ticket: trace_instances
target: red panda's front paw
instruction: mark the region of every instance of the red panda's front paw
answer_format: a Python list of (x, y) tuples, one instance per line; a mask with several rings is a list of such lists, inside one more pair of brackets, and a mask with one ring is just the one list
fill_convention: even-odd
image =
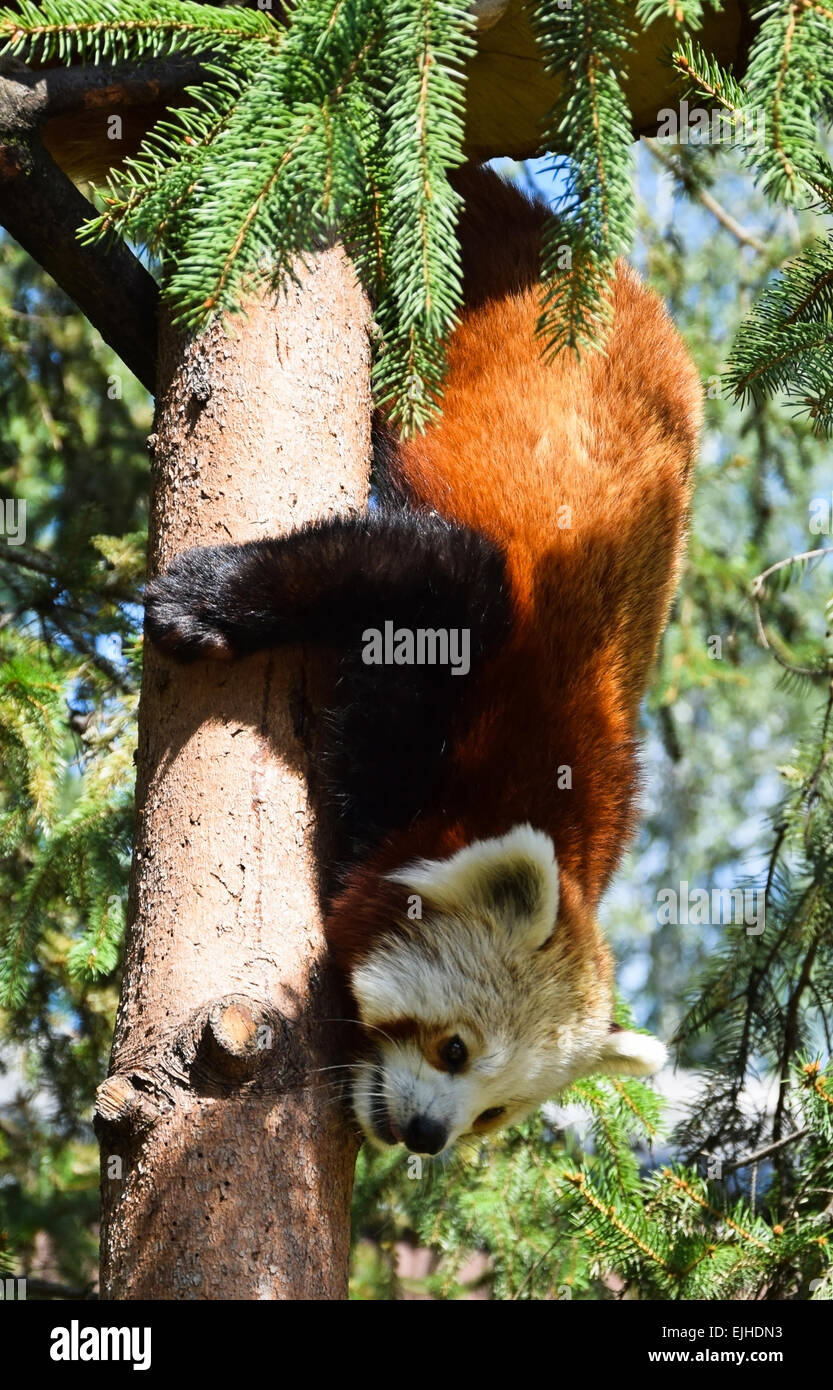
[(167, 571), (148, 584), (145, 593), (145, 630), (154, 644), (183, 662), (203, 658), (226, 661), (238, 654), (232, 637), (231, 606), (225, 572), (228, 567), (224, 553), (232, 547), (206, 547), (188, 550), (177, 556)]

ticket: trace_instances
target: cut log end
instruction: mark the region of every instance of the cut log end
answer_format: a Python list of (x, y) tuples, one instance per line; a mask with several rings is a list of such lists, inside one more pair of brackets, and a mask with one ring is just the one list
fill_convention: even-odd
[(135, 1087), (130, 1077), (123, 1074), (116, 1074), (109, 1077), (97, 1087), (94, 1114), (95, 1126), (107, 1128), (115, 1132), (134, 1136), (148, 1129), (158, 1117), (158, 1111), (150, 1098)]
[(205, 1059), (216, 1074), (228, 1080), (244, 1081), (252, 1078), (274, 1050), (276, 1043), (275, 1021), (263, 1005), (242, 995), (229, 995), (217, 1001), (208, 1012), (202, 1039), (202, 1049)]

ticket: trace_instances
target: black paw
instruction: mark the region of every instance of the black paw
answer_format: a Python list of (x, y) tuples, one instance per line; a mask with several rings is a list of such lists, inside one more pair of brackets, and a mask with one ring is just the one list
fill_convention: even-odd
[(234, 547), (205, 547), (191, 549), (177, 556), (167, 571), (147, 585), (145, 593), (145, 630), (153, 642), (163, 650), (185, 661), (200, 658), (229, 659), (238, 654), (229, 619), (231, 604), (230, 580), (234, 571)]

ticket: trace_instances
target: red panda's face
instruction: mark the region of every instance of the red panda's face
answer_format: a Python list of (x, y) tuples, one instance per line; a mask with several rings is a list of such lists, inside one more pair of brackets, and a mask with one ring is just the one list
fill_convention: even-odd
[(594, 1072), (647, 1074), (661, 1067), (666, 1051), (656, 1039), (622, 1030), (612, 1032), (609, 969), (599, 970), (601, 944), (597, 932), (570, 933), (559, 915), (559, 879), (551, 838), (527, 826), (518, 826), (502, 839), (476, 842), (446, 860), (420, 861), (391, 876), (405, 887), (419, 912), (396, 924), (353, 969), (351, 983), (368, 1042), (368, 1055), (357, 1067), (352, 1089), (353, 1106), (366, 1137), (377, 1145), (403, 1144), (416, 1153), (439, 1153), (464, 1135), (485, 1133), (516, 1122), (578, 1077)]

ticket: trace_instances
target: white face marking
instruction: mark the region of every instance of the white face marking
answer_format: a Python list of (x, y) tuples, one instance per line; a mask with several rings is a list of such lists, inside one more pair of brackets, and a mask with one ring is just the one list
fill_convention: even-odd
[[(404, 1142), (417, 1152), (438, 1152), (471, 1131), (484, 1112), (501, 1109), (501, 1116), (482, 1121), (478, 1132), (517, 1122), (578, 1077), (598, 1070), (641, 1074), (658, 1069), (664, 1059), (664, 1047), (654, 1039), (624, 1031), (610, 1032), (611, 996), (594, 963), (560, 942), (556, 926), (559, 898), (558, 874), (551, 838), (527, 826), (518, 826), (504, 838), (477, 842), (444, 861), (421, 861), (391, 876), (423, 900), (422, 920), (403, 922), (354, 969), (352, 985), (372, 1053), (358, 1068), (353, 1086), (353, 1108), (368, 1139), (379, 1145)], [(461, 1065), (448, 1067), (442, 1058), (442, 1045), (458, 1038), (466, 1055)]]

